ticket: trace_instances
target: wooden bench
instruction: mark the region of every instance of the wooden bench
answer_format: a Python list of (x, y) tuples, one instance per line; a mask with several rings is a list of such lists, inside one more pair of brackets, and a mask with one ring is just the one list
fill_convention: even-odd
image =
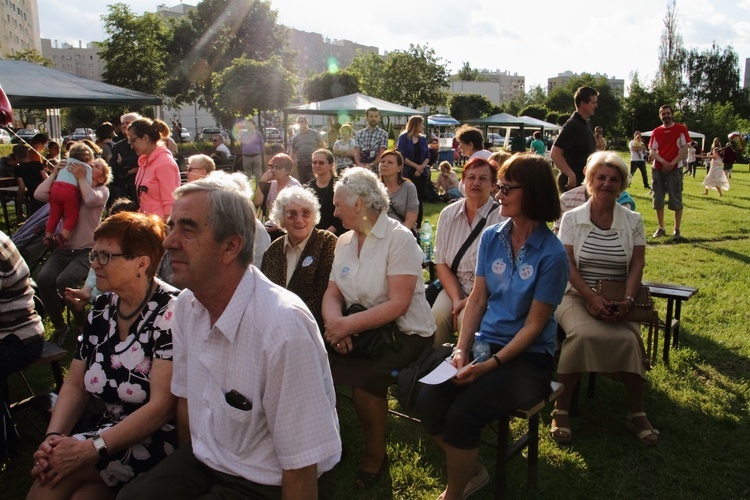
[[(517, 409), (498, 419), (497, 438), (496, 443), (482, 443), (496, 448), (495, 499), (502, 499), (506, 497), (507, 467), (509, 461), (522, 453), (524, 449), (528, 449), (527, 457), (527, 489), (534, 489), (537, 483), (538, 469), (539, 434), (539, 413), (547, 404), (558, 398), (563, 391), (563, 384), (552, 381), (550, 385), (550, 393), (548, 397), (539, 401), (528, 408)], [(527, 431), (516, 440), (510, 443), (510, 422), (512, 418), (522, 418), (528, 421)], [(421, 424), (420, 419), (389, 409), (388, 413), (397, 417), (406, 419), (412, 422)], [(351, 397), (346, 394), (338, 393), (339, 396)]]
[[(650, 293), (654, 297), (667, 299), (667, 305), (666, 316), (663, 325), (665, 333), (663, 355), (663, 362), (668, 365), (670, 347), (678, 348), (679, 342), (679, 332), (682, 302), (688, 300), (698, 293), (698, 288), (688, 286), (672, 284), (668, 284), (644, 281), (643, 284), (649, 287)], [(658, 345), (655, 341), (655, 350)]]

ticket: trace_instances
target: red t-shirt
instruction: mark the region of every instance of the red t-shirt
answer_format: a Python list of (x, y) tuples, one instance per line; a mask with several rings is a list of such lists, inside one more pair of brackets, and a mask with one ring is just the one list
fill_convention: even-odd
[[(668, 163), (677, 157), (681, 148), (689, 141), (689, 133), (687, 127), (679, 123), (674, 123), (669, 128), (662, 125), (653, 130), (649, 145), (649, 149), (656, 149), (661, 157)], [(664, 165), (657, 161), (654, 161), (654, 169), (661, 170)]]

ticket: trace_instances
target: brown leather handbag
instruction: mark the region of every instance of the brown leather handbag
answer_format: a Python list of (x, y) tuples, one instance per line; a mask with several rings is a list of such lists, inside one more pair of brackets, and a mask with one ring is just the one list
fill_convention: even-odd
[[(636, 334), (642, 349), (646, 362), (650, 362), (647, 369), (656, 362), (656, 354), (658, 343), (659, 317), (648, 287), (641, 285), (633, 298), (634, 304), (621, 319), (625, 321), (635, 322), (648, 325), (647, 349), (644, 348), (640, 335)], [(598, 280), (593, 290), (599, 295), (611, 302), (623, 301), (625, 295), (625, 282), (610, 280)], [(590, 309), (587, 302), (587, 310), (591, 315), (596, 317), (596, 312)]]

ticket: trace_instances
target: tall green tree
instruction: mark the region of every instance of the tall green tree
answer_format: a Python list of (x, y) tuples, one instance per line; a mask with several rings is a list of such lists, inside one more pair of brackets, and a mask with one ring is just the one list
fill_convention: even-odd
[(404, 51), (396, 51), (389, 53), (386, 63), (385, 99), (394, 102), (414, 108), (420, 108), (425, 105), (434, 108), (446, 104), (447, 95), (444, 89), (449, 86), (449, 73), (446, 66), (446, 62), (436, 55), (434, 50), (427, 45), (418, 45), (410, 44), (409, 49)]
[(723, 49), (714, 43), (710, 49), (700, 51), (692, 48), (688, 53), (685, 61), (686, 89), (686, 104), (698, 113), (706, 103), (731, 103), (735, 106), (742, 106), (745, 101), (745, 96), (740, 85), (740, 72), (739, 57), (731, 46)]
[(359, 92), (359, 80), (357, 76), (346, 70), (333, 73), (326, 71), (312, 77), (305, 82), (303, 92), (308, 101), (313, 102), (330, 99)]
[(665, 91), (662, 89), (655, 89), (647, 87), (641, 83), (638, 73), (636, 72), (632, 74), (628, 96), (623, 100), (620, 121), (623, 130), (626, 136), (631, 136), (636, 130), (645, 131), (652, 130), (661, 124), (658, 115), (658, 109), (663, 104), (671, 104), (671, 100), (666, 100)]
[(476, 69), (472, 69), (472, 68), (469, 62), (464, 62), (462, 67), (457, 74), (458, 78), (464, 81), (476, 81), (478, 77), (479, 71)]
[(390, 52), (384, 60), (374, 53), (359, 53), (348, 69), (359, 78), (361, 91), (366, 94), (403, 105), (418, 108), (426, 105), (433, 108), (446, 104), (447, 95), (444, 89), (449, 85), (449, 74), (444, 61), (436, 55), (434, 50), (427, 45), (417, 45), (411, 44), (408, 50)]
[(142, 16), (136, 16), (128, 6), (122, 3), (108, 6), (109, 13), (101, 17), (108, 37), (101, 45), (100, 57), (106, 62), (103, 78), (105, 82), (142, 92), (152, 94), (162, 94), (166, 78), (166, 64), (169, 57), (166, 48), (171, 37), (167, 24), (162, 17), (152, 13), (147, 13)]
[(287, 70), (292, 71), (294, 54), (287, 49), (288, 30), (277, 23), (277, 13), (267, 0), (204, 0), (172, 27), (173, 37), (168, 46), (171, 57), (168, 69), (169, 78), (165, 87), (167, 95), (173, 97), (177, 103), (189, 102), (197, 97), (201, 105), (210, 111), (223, 126), (229, 128), (228, 117), (215, 100), (220, 93), (213, 88), (213, 75), (219, 73), (232, 66), (234, 60), (240, 58), (257, 61), (267, 61), (276, 56)]
[(495, 107), (486, 96), (479, 94), (465, 94), (452, 94), (448, 100), (449, 111), (451, 116), (457, 120), (461, 121), (488, 116), (494, 111)]
[(236, 58), (231, 65), (220, 72), (214, 74), (212, 85), (215, 90), (214, 101), (218, 110), (224, 115), (231, 119), (240, 119), (252, 116), (261, 111), (274, 110), (282, 108), (289, 104), (294, 94), (294, 86), (296, 82), (296, 76), (284, 68), (282, 61), (279, 57), (274, 57), (263, 62), (244, 58)]
[(678, 29), (677, 8), (677, 0), (668, 0), (667, 10), (663, 19), (663, 26), (658, 54), (658, 69), (654, 84), (654, 88), (658, 88), (665, 93), (672, 96), (672, 102), (681, 103), (685, 88), (682, 77), (686, 52), (683, 45), (683, 39)]
[(545, 89), (540, 85), (538, 84), (531, 87), (528, 92), (525, 93), (524, 97), (524, 101), (526, 105), (544, 105), (547, 95)]
[(374, 52), (363, 52), (358, 50), (356, 55), (352, 62), (346, 69), (358, 78), (360, 91), (365, 94), (374, 97), (381, 97), (384, 93), (384, 83), (386, 79), (386, 67), (385, 60), (378, 54)]

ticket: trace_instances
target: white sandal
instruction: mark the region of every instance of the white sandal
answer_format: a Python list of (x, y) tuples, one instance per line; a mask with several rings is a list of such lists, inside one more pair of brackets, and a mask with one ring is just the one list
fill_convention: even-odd
[[(563, 444), (567, 444), (572, 442), (572, 430), (568, 427), (561, 427), (554, 425), (552, 425), (549, 432), (552, 439), (558, 443)], [(553, 418), (557, 415), (568, 416), (568, 410), (561, 410), (555, 409), (550, 413)], [(567, 436), (561, 436), (557, 434), (559, 432), (567, 433)]]
[(632, 413), (628, 412), (626, 416), (626, 427), (634, 432), (640, 443), (641, 443), (647, 446), (652, 446), (658, 443), (658, 439), (653, 441), (645, 439), (651, 435), (659, 436), (659, 431), (653, 428), (638, 431), (633, 422), (633, 418), (646, 417), (648, 415), (644, 412), (640, 412)]

